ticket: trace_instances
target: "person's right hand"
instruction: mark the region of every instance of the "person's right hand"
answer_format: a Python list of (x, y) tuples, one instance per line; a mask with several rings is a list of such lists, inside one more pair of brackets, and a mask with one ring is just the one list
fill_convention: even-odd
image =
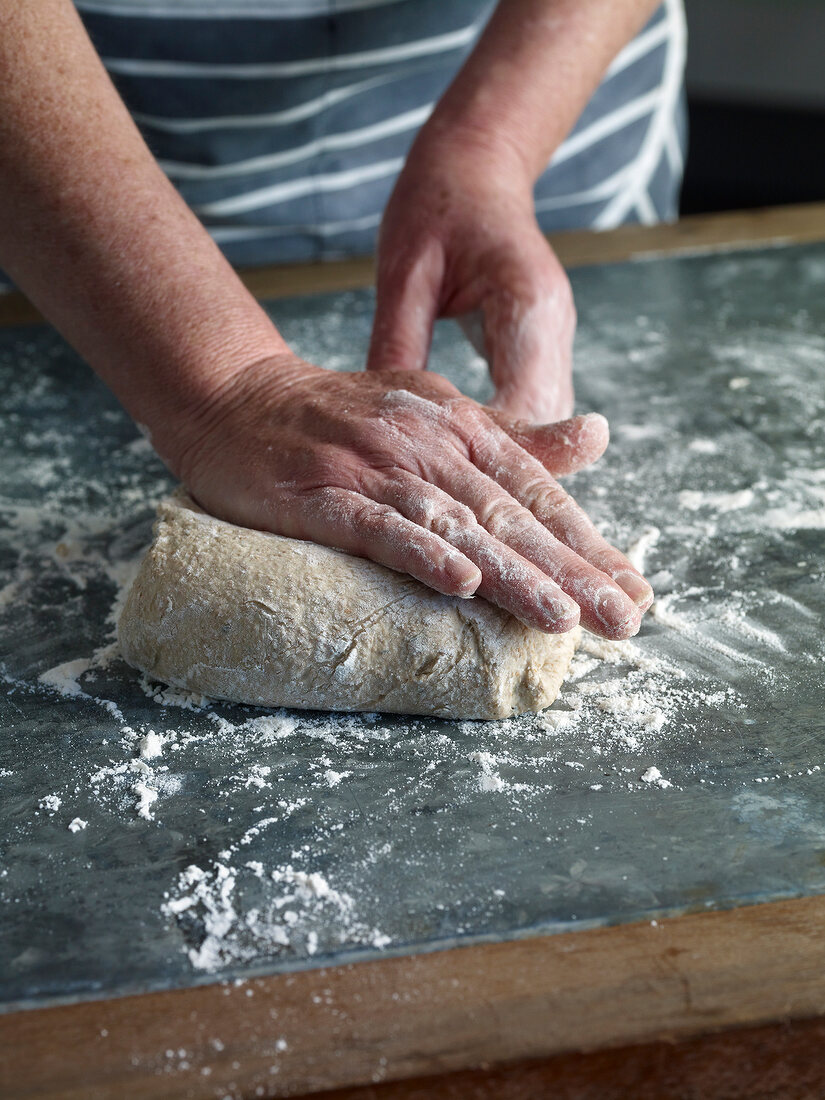
[(478, 594), (543, 632), (564, 633), (580, 622), (593, 632), (614, 640), (634, 635), (653, 596), (650, 586), (621, 553), (609, 545), (549, 472), (566, 473), (598, 458), (607, 443), (607, 422), (596, 414), (542, 427), (513, 422), (461, 395), (451, 383), (436, 374), (406, 371), (335, 373), (286, 354), (252, 365), (232, 376), (176, 435), (154, 441), (199, 504), (217, 516), (242, 525), (339, 548), (409, 574), (442, 593), (464, 597)]

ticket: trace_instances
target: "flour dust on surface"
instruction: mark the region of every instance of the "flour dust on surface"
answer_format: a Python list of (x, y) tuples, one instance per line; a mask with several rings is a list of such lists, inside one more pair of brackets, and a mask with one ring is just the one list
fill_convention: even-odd
[[(628, 265), (640, 282), (632, 294), (611, 270), (579, 273), (584, 308), (577, 352), (580, 405), (608, 414), (614, 439), (606, 459), (567, 483), (607, 536), (647, 572), (657, 597), (637, 639), (613, 644), (586, 634), (558, 700), (546, 713), (492, 723), (260, 710), (212, 701), (145, 680), (118, 659), (114, 627), (123, 595), (149, 537), (154, 504), (169, 488), (169, 476), (105, 391), (48, 330), (22, 330), (0, 353), (0, 372), (7, 394), (0, 445), (0, 610), (5, 738), (0, 766), (6, 847), (0, 872), (0, 904), (10, 919), (9, 955), (15, 996), (59, 995), (47, 958), (26, 941), (26, 912), (75, 930), (65, 970), (82, 984), (118, 979), (122, 989), (247, 974), (326, 959), (671, 912), (693, 903), (701, 881), (710, 905), (765, 890), (781, 897), (818, 881), (813, 859), (792, 873), (787, 850), (801, 851), (793, 823), (815, 818), (825, 743), (809, 734), (825, 651), (822, 635), (825, 508), (825, 344), (816, 315), (796, 312), (774, 328), (737, 315), (734, 282), (769, 279), (751, 258), (702, 260), (681, 314), (656, 311), (657, 265)], [(283, 330), (299, 351), (346, 370), (358, 364), (339, 349), (368, 335), (369, 295), (339, 297), (334, 318), (318, 298), (279, 305)], [(434, 357), (466, 391), (484, 397), (484, 369), (451, 328), (438, 331)], [(141, 948), (134, 959), (119, 958), (113, 921)], [(763, 842), (766, 814), (787, 826), (773, 848)], [(825, 827), (806, 826), (805, 845), (825, 845)]]

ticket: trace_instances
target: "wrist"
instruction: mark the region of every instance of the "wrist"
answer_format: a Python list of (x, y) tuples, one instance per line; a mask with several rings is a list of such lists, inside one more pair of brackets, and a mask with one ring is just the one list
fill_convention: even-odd
[(469, 178), (475, 186), (482, 185), (487, 189), (505, 187), (507, 191), (528, 198), (531, 202), (534, 174), (531, 159), (513, 133), (494, 112), (455, 111), (440, 104), (434, 114), (421, 130), (410, 154), (410, 159), (419, 158), (440, 174)]
[(282, 343), (281, 351), (261, 357), (235, 361), (219, 372), (213, 372), (207, 384), (203, 379), (192, 393), (189, 402), (172, 416), (162, 418), (156, 426), (149, 425), (152, 444), (172, 472), (183, 481), (188, 481), (191, 473), (200, 463), (205, 449), (214, 446), (214, 441), (244, 430), (244, 423), (250, 420), (250, 411), (258, 408), (259, 398), (265, 394), (269, 406), (311, 375), (324, 373), (322, 369), (299, 359)]
[(450, 210), (469, 211), (475, 206), (493, 202), (496, 207), (533, 211), (533, 179), (526, 161), (517, 148), (495, 127), (481, 127), (467, 120), (458, 120), (445, 116), (434, 116), (420, 132), (409, 154), (400, 182), (405, 204), (418, 203), (425, 197), (431, 212), (438, 219)]
[[(216, 416), (224, 396), (241, 387), (244, 378), (262, 362), (271, 363), (271, 373), (277, 377), (281, 361), (285, 364), (294, 358), (273, 325), (270, 330), (250, 324), (247, 328), (229, 324), (220, 339), (213, 333), (210, 339), (194, 341), (191, 347), (174, 347), (174, 353), (159, 364), (119, 374), (120, 378), (107, 380), (132, 417), (148, 432), (152, 445), (174, 474), (181, 476), (181, 456)], [(126, 393), (120, 383), (126, 380)]]

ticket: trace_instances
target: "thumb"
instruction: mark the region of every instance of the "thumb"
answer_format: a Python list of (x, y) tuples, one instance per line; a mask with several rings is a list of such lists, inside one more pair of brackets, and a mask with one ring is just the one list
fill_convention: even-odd
[(438, 246), (433, 244), (410, 264), (395, 259), (385, 264), (379, 263), (376, 288), (376, 307), (367, 362), (367, 370), (426, 370), (433, 328), (437, 313), (444, 267), (443, 254)]
[(605, 452), (609, 439), (608, 421), (600, 414), (592, 413), (545, 425), (534, 425), (528, 421), (516, 420), (497, 409), (485, 407), (486, 414), (516, 442), (541, 462), (553, 476), (561, 476), (575, 472), (595, 462)]
[(485, 332), (491, 375), (497, 391), (492, 405), (513, 416), (546, 423), (570, 416), (573, 406), (572, 367), (572, 342), (574, 328), (561, 293), (524, 301), (512, 296), (502, 295), (487, 306)]
[(543, 238), (538, 240), (526, 238), (522, 251), (502, 254), (483, 301), (485, 347), (496, 394), (490, 404), (511, 416), (546, 424), (570, 416), (573, 408), (572, 357), (576, 312), (569, 280)]

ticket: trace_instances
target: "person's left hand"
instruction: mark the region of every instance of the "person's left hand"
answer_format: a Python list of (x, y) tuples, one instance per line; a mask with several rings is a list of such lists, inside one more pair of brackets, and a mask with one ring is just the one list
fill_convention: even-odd
[(572, 343), (577, 319), (568, 278), (539, 228), (534, 215), (531, 179), (517, 157), (501, 149), (492, 149), (481, 140), (425, 127), (412, 149), (387, 206), (380, 231), (377, 268), (377, 302), (368, 365), (369, 370), (426, 369), (434, 320), (440, 317), (456, 318), (489, 365), (496, 393), (491, 406), (517, 417), (537, 422), (557, 421), (572, 415)]

